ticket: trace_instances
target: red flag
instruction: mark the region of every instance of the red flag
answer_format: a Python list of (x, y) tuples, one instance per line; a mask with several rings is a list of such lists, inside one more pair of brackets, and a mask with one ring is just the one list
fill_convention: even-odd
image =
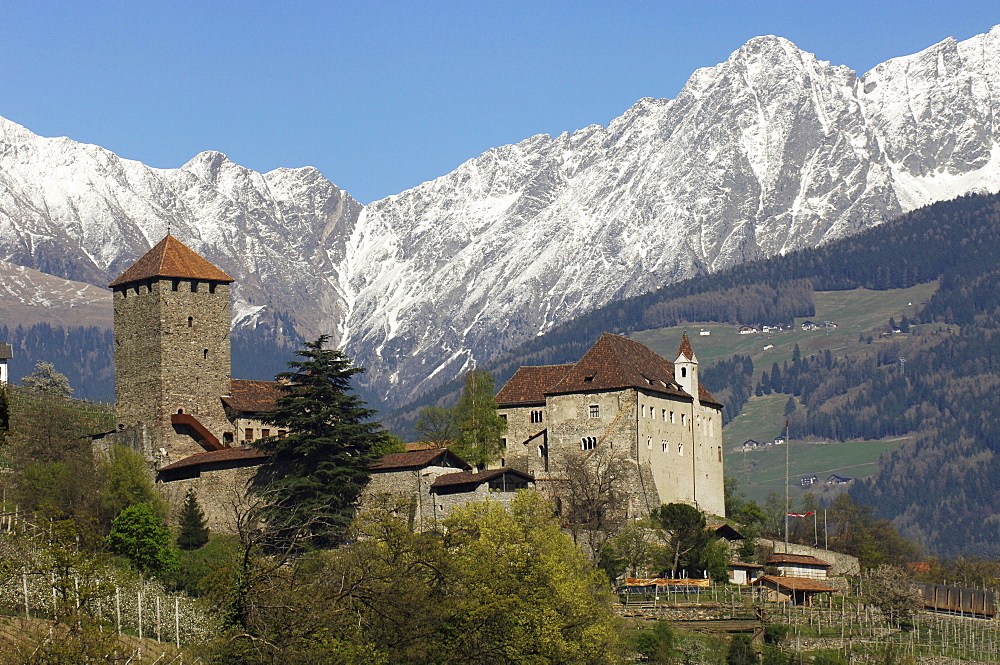
[(804, 517), (816, 514), (813, 512), (809, 512), (807, 513), (787, 513), (788, 516), (793, 517)]

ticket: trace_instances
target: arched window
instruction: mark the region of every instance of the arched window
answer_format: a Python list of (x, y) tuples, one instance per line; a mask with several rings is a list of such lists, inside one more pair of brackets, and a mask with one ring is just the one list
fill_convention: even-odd
[(581, 450), (592, 450), (596, 447), (597, 441), (597, 437), (583, 437), (581, 440)]
[(206, 359), (207, 361), (208, 355), (208, 349), (204, 349), (203, 352), (203, 359)]
[(687, 374), (687, 369), (686, 367), (682, 367), (681, 370), (681, 376), (682, 378), (686, 378)]
[(189, 316), (187, 319), (187, 326), (190, 328), (194, 327), (193, 326), (193, 317)]

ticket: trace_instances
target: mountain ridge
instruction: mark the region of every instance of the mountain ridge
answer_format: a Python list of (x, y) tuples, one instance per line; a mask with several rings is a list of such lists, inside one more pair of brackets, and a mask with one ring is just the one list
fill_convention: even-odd
[(966, 41), (947, 39), (916, 54), (888, 60), (860, 77), (845, 65), (833, 66), (778, 36), (754, 37), (717, 66), (697, 69), (674, 99), (643, 98), (611, 122), (553, 136), (541, 134), (487, 151), (440, 177), (363, 206), (311, 167), (256, 173), (211, 150), (200, 153), (178, 169), (156, 169), (65, 138), (45, 139), (10, 121), (0, 119), (0, 258), (56, 275), (104, 286), (170, 229), (179, 238), (234, 277), (234, 323), (248, 332), (260, 326), (301, 338), (326, 333), (371, 372), (363, 377), (365, 390), (387, 404), (398, 404), (561, 323), (620, 298), (644, 293), (677, 280), (849, 235), (929, 202), (968, 192), (1000, 189), (1000, 133), (994, 120), (1000, 106), (992, 91), (1000, 89), (1000, 26)]

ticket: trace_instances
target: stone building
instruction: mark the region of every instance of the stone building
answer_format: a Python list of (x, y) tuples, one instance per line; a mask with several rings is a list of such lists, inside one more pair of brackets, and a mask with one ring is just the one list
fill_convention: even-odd
[(533, 487), (533, 478), (514, 469), (504, 468), (480, 471), (475, 469), (460, 457), (446, 448), (433, 448), (386, 455), (372, 466), (370, 481), (361, 498), (361, 509), (383, 499), (398, 503), (401, 499), (409, 510), (411, 519), (420, 529), (434, 528), (455, 509), (471, 501), (495, 500), (505, 503), (512, 499), (516, 490)]
[(707, 513), (724, 516), (724, 480), (722, 450), (722, 407), (699, 382), (697, 358), (685, 333), (673, 363), (635, 340), (605, 333), (578, 362), (564, 365), (521, 367), (497, 394), (499, 413), (507, 420), (506, 453), (503, 463), (534, 477), (539, 489), (551, 495), (559, 506), (571, 459), (618, 456), (631, 466), (629, 514), (639, 516), (664, 503), (679, 502), (689, 503)]
[(135, 448), (157, 468), (157, 486), (173, 508), (179, 505), (189, 487), (195, 489), (213, 529), (221, 528), (225, 512), (254, 467), (265, 459), (259, 452), (239, 446), (273, 434), (258, 418), (271, 409), (281, 389), (273, 382), (231, 379), (230, 333), (231, 323), (230, 284), (235, 280), (169, 234), (109, 285), (113, 289), (117, 432), (113, 440)]

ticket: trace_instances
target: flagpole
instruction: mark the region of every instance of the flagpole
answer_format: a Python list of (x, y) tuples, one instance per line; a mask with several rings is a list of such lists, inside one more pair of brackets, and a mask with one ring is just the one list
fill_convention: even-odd
[(789, 430), (788, 420), (786, 418), (786, 427), (785, 448), (786, 452), (785, 461), (785, 501), (784, 534), (784, 552), (788, 553), (788, 534), (789, 522), (788, 518), (789, 506), (789, 452), (790, 442), (788, 434)]
[(814, 547), (818, 547), (818, 516), (816, 512), (813, 513), (814, 519)]

